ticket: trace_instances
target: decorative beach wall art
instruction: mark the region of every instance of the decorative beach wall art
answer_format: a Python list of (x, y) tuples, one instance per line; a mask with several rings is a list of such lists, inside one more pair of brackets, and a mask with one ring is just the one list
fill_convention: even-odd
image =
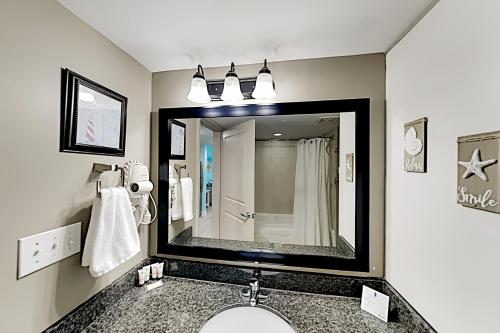
[(404, 124), (404, 171), (410, 172), (425, 173), (427, 170), (427, 118), (423, 118)]
[(346, 181), (349, 182), (353, 182), (354, 180), (354, 153), (348, 153), (350, 154), (346, 154)]
[(186, 124), (176, 120), (170, 120), (169, 124), (169, 128), (171, 139), (171, 145), (170, 160), (186, 160)]
[(499, 165), (500, 153), (500, 131), (460, 137), (458, 137), (458, 175), (457, 202), (463, 206), (475, 208), (492, 212), (500, 213), (500, 169)]
[(68, 69), (61, 69), (61, 76), (62, 91), (61, 98), (61, 119), (60, 148), (61, 152), (96, 154), (114, 156), (124, 156), (125, 152), (127, 98), (107, 88)]

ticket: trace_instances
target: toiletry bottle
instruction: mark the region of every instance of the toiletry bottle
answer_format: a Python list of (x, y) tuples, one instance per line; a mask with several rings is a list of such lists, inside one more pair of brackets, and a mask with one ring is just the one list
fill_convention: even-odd
[(152, 279), (156, 279), (157, 277), (157, 272), (158, 264), (154, 263), (156, 264), (152, 264), (151, 266), (152, 274)]
[(143, 269), (145, 272), (145, 281), (149, 281), (150, 277), (151, 269), (151, 265), (146, 265), (148, 266), (144, 266)]
[(162, 262), (163, 263), (158, 263), (157, 272), (157, 277), (161, 279), (163, 277), (163, 273), (164, 263)]
[(144, 285), (145, 281), (145, 273), (144, 269), (139, 269), (138, 272), (138, 285), (140, 286)]

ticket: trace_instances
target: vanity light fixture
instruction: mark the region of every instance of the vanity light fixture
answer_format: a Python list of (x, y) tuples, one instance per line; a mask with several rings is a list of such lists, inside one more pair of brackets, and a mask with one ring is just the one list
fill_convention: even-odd
[(273, 136), (279, 137), (283, 135), (282, 133), (277, 132), (272, 134), (274, 135)]
[(210, 103), (211, 99), (208, 93), (207, 84), (204, 76), (204, 72), (202, 66), (198, 64), (197, 72), (193, 76), (190, 90), (188, 94), (187, 99), (192, 102), (201, 104), (206, 103)]
[(266, 103), (273, 103), (269, 100), (276, 97), (276, 93), (274, 89), (274, 84), (270, 70), (267, 66), (267, 59), (265, 59), (263, 67), (259, 71), (258, 76), (242, 78), (240, 79), (236, 73), (234, 62), (231, 62), (231, 67), (226, 75), (225, 79), (207, 80), (205, 78), (202, 66), (198, 65), (197, 71), (193, 76), (189, 93), (186, 98), (193, 103), (207, 104), (211, 101), (217, 101), (236, 102), (245, 99), (255, 99), (264, 100), (259, 104)]
[(274, 86), (272, 77), (271, 72), (267, 66), (267, 59), (264, 60), (264, 65), (259, 72), (256, 81), (255, 89), (252, 93), (252, 97), (256, 99), (272, 99), (276, 97), (276, 93), (274, 89)]
[(224, 86), (223, 91), (221, 96), (221, 100), (226, 101), (238, 101), (243, 100), (244, 96), (241, 92), (240, 83), (239, 79), (235, 71), (235, 67), (234, 62), (231, 62), (231, 66), (229, 71), (226, 75), (224, 82)]

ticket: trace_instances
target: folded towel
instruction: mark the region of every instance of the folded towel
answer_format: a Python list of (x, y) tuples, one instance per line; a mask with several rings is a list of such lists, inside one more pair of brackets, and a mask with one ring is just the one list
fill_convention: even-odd
[[(178, 181), (174, 179), (172, 183), (170, 183), (169, 187), (170, 187), (172, 192), (171, 197), (171, 220), (178, 220), (182, 218), (183, 218), (183, 205), (180, 185)], [(170, 182), (170, 178), (169, 181)]]
[(82, 266), (89, 266), (89, 272), (94, 277), (99, 277), (112, 270), (124, 262), (128, 260), (140, 252), (140, 241), (128, 194), (125, 188), (122, 187), (118, 188), (111, 188), (101, 189), (101, 195), (94, 200), (89, 228), (86, 238), (82, 259)]
[(170, 164), (168, 167), (169, 167), (169, 178), (175, 179), (176, 177), (177, 179), (177, 173), (174, 168), (174, 166), (173, 168)]
[(174, 203), (178, 204), (176, 202), (178, 195), (177, 191), (178, 187), (174, 187), (178, 184), (178, 181), (174, 178), (169, 178), (168, 183), (169, 181), (169, 189), (168, 196), (169, 194), (168, 201), (169, 199), (168, 216), (168, 224), (171, 224), (174, 214), (177, 220), (178, 219), (182, 217), (182, 211), (179, 211), (179, 209), (176, 205), (176, 212), (177, 213), (173, 214), (173, 211)]
[(172, 221), (178, 220), (183, 217), (182, 208), (182, 203), (181, 199), (180, 188), (177, 179), (178, 179), (178, 175), (175, 169), (169, 164), (169, 205), (168, 222), (170, 225)]
[(168, 209), (168, 224), (170, 225), (172, 221), (172, 210), (171, 205), (173, 197), (173, 190), (171, 186), (169, 186), (168, 195), (169, 204)]
[(186, 177), (180, 179), (181, 187), (182, 200), (183, 212), (183, 217), (185, 223), (193, 218), (193, 207), (192, 203), (193, 197), (193, 183), (191, 178)]

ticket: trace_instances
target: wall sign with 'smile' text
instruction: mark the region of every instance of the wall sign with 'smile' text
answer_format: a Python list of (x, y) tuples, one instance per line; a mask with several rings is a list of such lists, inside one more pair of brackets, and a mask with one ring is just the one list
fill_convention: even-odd
[(492, 212), (500, 213), (500, 185), (499, 181), (500, 177), (500, 170), (498, 162), (500, 158), (500, 131), (460, 137), (458, 139), (458, 173), (457, 202), (463, 206), (475, 208)]

